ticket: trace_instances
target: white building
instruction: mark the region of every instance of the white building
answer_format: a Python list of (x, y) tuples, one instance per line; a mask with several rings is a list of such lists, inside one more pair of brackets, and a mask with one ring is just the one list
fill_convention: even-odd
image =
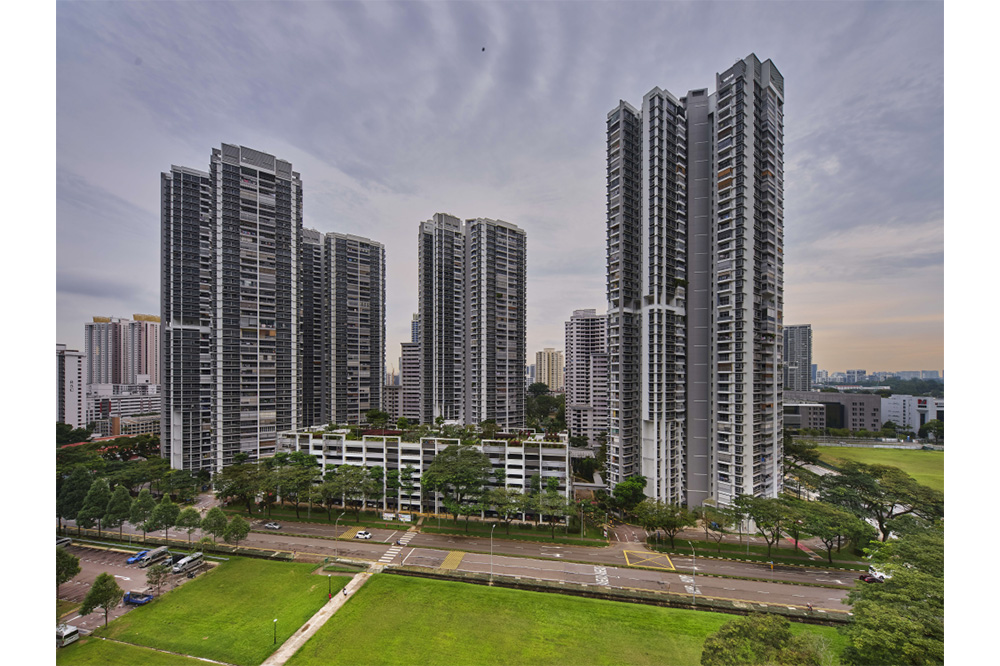
[(87, 426), (85, 401), (86, 359), (86, 354), (77, 350), (68, 350), (65, 344), (57, 344), (57, 416), (56, 421), (70, 425), (74, 428), (82, 428)]
[(562, 351), (555, 350), (554, 348), (544, 348), (542, 351), (536, 352), (536, 363), (537, 381), (546, 384), (550, 391), (557, 392), (563, 391), (565, 387), (564, 380), (564, 355)]
[(594, 309), (574, 310), (569, 321), (565, 322), (566, 368), (566, 421), (570, 436), (586, 436), (591, 446), (598, 446), (597, 437), (608, 430), (609, 409), (608, 404), (608, 359), (606, 335), (607, 327), (607, 314), (598, 315)]
[(904, 430), (916, 433), (929, 420), (944, 420), (944, 399), (924, 396), (898, 395), (893, 395), (889, 397), (881, 399), (881, 418), (883, 425), (886, 421), (891, 421)]

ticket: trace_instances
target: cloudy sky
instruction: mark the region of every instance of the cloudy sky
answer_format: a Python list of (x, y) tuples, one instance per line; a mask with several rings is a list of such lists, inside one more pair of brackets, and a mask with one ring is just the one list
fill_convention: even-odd
[(207, 170), (211, 150), (224, 142), (246, 145), (290, 161), (303, 177), (306, 227), (364, 235), (385, 244), (388, 262), (387, 362), (394, 367), (416, 306), (416, 225), (436, 212), (505, 219), (525, 229), (528, 237), (528, 359), (544, 346), (563, 348), (564, 322), (576, 308), (605, 309), (604, 131), (606, 114), (621, 98), (638, 107), (645, 93), (656, 85), (680, 96), (693, 88), (714, 87), (714, 75), (750, 53), (772, 59), (785, 78), (785, 324), (812, 323), (815, 363), (827, 370), (943, 369), (944, 283), (943, 5), (935, 2), (725, 2), (277, 3), (170, 2), (144, 3), (56, 3), (57, 340), (79, 348), (91, 316), (159, 312), (159, 174), (174, 164)]

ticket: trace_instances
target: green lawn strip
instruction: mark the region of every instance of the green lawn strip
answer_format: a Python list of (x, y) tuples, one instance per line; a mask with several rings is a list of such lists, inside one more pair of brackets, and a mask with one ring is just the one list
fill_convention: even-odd
[[(665, 608), (537, 592), (376, 574), (287, 662), (288, 666), (403, 664), (464, 664), (470, 666), (501, 664), (612, 664), (698, 665), (704, 639), (734, 617), (726, 614)], [(792, 623), (793, 632), (812, 631), (826, 637), (838, 655), (843, 642), (834, 628)]]
[(891, 465), (901, 469), (922, 484), (939, 491), (944, 491), (944, 451), (850, 447), (839, 447), (819, 446), (817, 449), (823, 460), (835, 466), (845, 461), (853, 461), (868, 464)]
[(56, 658), (57, 666), (107, 666), (111, 664), (125, 665), (130, 664), (141, 664), (145, 666), (205, 666), (206, 662), (190, 657), (160, 652), (149, 648), (130, 645), (92, 637), (85, 637), (64, 648), (57, 649)]
[[(553, 539), (549, 531), (525, 531), (517, 532), (513, 531), (508, 535), (497, 529), (492, 537), (496, 540), (523, 541), (597, 547), (607, 547), (607, 541), (600, 539), (583, 539), (563, 536), (557, 530), (557, 536)], [(425, 523), (420, 529), (421, 533), (484, 538), (489, 538), (489, 530), (475, 530), (465, 531), (464, 526), (454, 527), (444, 527), (439, 528), (431, 526)]]
[(237, 507), (236, 505), (222, 508), (227, 515), (238, 515), (248, 520), (260, 520), (266, 522), (311, 523), (327, 526), (333, 526), (338, 525), (344, 527), (359, 526), (406, 530), (417, 522), (416, 518), (410, 523), (399, 521), (388, 521), (381, 518), (381, 512), (362, 512), (359, 520), (355, 518), (355, 512), (349, 509), (337, 522), (337, 518), (344, 509), (336, 510), (332, 513), (332, 520), (325, 510), (313, 510), (310, 517), (304, 508), (300, 510), (300, 517), (296, 517), (294, 508), (272, 506), (271, 515), (255, 512), (252, 516), (248, 516), (245, 507)]
[[(813, 550), (821, 559), (811, 559), (805, 552), (794, 548), (793, 544), (783, 541), (781, 548), (772, 547), (770, 556), (768, 556), (766, 546), (750, 546), (748, 555), (746, 544), (723, 544), (720, 553), (719, 548), (714, 542), (692, 541), (697, 556), (765, 563), (773, 561), (776, 565), (780, 564), (826, 568), (836, 567), (852, 570), (867, 570), (868, 563), (849, 553), (846, 547), (839, 554), (834, 551), (832, 566), (828, 561), (825, 549)], [(672, 549), (668, 542), (648, 543), (649, 549), (680, 556), (691, 556), (690, 545), (686, 549), (687, 540), (682, 541), (678, 540)]]
[(57, 599), (57, 620), (78, 608), (81, 604), (79, 602), (75, 602)]
[(279, 645), (302, 626), (327, 600), (327, 587), (332, 583), (334, 591), (339, 591), (350, 579), (338, 576), (336, 581), (311, 574), (316, 565), (234, 558), (148, 604), (131, 611), (97, 633), (121, 641), (248, 666), (260, 664), (276, 647), (273, 641), (274, 621), (277, 617), (277, 641)]

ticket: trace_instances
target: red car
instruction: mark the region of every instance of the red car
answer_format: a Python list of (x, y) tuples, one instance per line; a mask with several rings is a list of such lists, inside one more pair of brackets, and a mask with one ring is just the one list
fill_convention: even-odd
[(859, 576), (859, 580), (868, 583), (880, 583), (884, 582), (884, 579), (880, 577), (866, 573)]

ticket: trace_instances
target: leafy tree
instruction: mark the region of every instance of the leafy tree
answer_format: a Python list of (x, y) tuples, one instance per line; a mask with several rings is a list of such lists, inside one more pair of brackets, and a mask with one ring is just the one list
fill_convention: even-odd
[(538, 397), (549, 393), (549, 389), (548, 385), (542, 382), (535, 382), (528, 386), (527, 390), (529, 394), (533, 397)]
[(593, 482), (594, 474), (600, 467), (601, 463), (594, 457), (586, 457), (584, 458), (572, 458), (572, 464), (573, 472), (578, 476), (589, 482)]
[(570, 446), (578, 448), (585, 447), (589, 445), (589, 440), (586, 436), (582, 435), (571, 435), (568, 440)]
[(613, 490), (613, 495), (619, 506), (626, 513), (630, 512), (642, 502), (645, 498), (645, 490), (647, 481), (644, 476), (638, 475), (629, 478), (617, 484)]
[(853, 536), (859, 540), (867, 532), (870, 538), (874, 537), (874, 528), (853, 514), (837, 507), (823, 502), (809, 502), (803, 517), (804, 529), (821, 541), (828, 554), (828, 562), (832, 565), (832, 552), (834, 545), (839, 543), (841, 539)]
[(169, 541), (169, 529), (176, 525), (180, 512), (180, 507), (169, 499), (169, 495), (164, 495), (153, 511), (150, 521), (157, 526), (157, 529), (165, 529), (165, 539)]
[(221, 508), (217, 506), (210, 509), (206, 514), (201, 523), (201, 527), (203, 531), (213, 536), (213, 544), (218, 537), (224, 534), (227, 524), (227, 517)]
[(483, 439), (495, 439), (496, 436), (500, 429), (495, 419), (486, 419), (479, 424)]
[(393, 503), (393, 508), (398, 510), (399, 506), (399, 493), (400, 483), (399, 479), (400, 473), (400, 469), (391, 469), (386, 471), (385, 476), (385, 490), (386, 500), (392, 497)]
[(700, 663), (704, 666), (731, 666), (738, 663), (742, 666), (789, 665), (815, 665), (830, 661), (826, 651), (808, 634), (792, 635), (789, 621), (777, 615), (752, 613), (726, 623), (720, 629), (705, 640)]
[(373, 426), (373, 428), (379, 430), (384, 429), (391, 417), (388, 413), (377, 409), (373, 409), (366, 412), (365, 417), (367, 422)]
[[(252, 516), (253, 504), (259, 489), (259, 476), (257, 466), (244, 462), (238, 462), (222, 469), (215, 477), (216, 496), (223, 501), (231, 500), (244, 504), (248, 512), (248, 516)], [(245, 461), (247, 454), (234, 454), (234, 461), (238, 460)]]
[(559, 493), (557, 488), (558, 480), (554, 477), (549, 477), (549, 481), (552, 482), (543, 494), (539, 498), (539, 509), (541, 514), (547, 517), (547, 521), (550, 525), (552, 538), (554, 539), (554, 531), (556, 523), (564, 519), (573, 509), (569, 500), (564, 496)]
[(455, 509), (466, 501), (475, 501), (481, 496), (493, 470), (489, 458), (476, 448), (460, 445), (450, 445), (435, 456), (433, 461), (421, 478), (421, 486), (443, 495), (456, 523), (459, 515)]
[(131, 513), (132, 499), (127, 488), (121, 485), (117, 485), (108, 502), (104, 518), (104, 525), (110, 527), (119, 526), (119, 539), (122, 540), (122, 529), (123, 525), (129, 518)]
[(81, 509), (77, 517), (78, 525), (89, 529), (96, 523), (100, 537), (102, 524), (112, 495), (106, 479), (100, 478), (94, 481), (88, 491)]
[(409, 497), (413, 493), (416, 488), (416, 483), (413, 476), (417, 469), (410, 465), (406, 465), (400, 470), (399, 477), (399, 485), (401, 490)]
[(405, 417), (398, 418), (396, 423), (397, 429), (401, 430), (405, 430), (409, 428), (410, 424), (409, 420)]
[(813, 443), (798, 443), (794, 442), (784, 444), (784, 456), (792, 461), (795, 465), (815, 464), (819, 462), (820, 458), (820, 454), (817, 445)]
[(88, 441), (93, 433), (94, 427), (94, 423), (90, 424), (85, 428), (74, 428), (66, 423), (56, 422), (56, 445), (61, 446)]
[(158, 595), (164, 581), (165, 582), (171, 571), (170, 566), (162, 563), (156, 563), (148, 566), (146, 573), (146, 581), (148, 586), (155, 588)]
[(944, 435), (944, 425), (943, 421), (933, 419), (928, 421), (918, 429), (918, 436), (925, 439), (929, 434), (936, 440), (943, 441)]
[(246, 538), (250, 530), (250, 526), (248, 522), (240, 516), (234, 516), (229, 522), (224, 532), (224, 540), (228, 543), (238, 546), (239, 542)]
[(634, 509), (634, 514), (645, 529), (663, 529), (670, 541), (671, 547), (673, 549), (675, 537), (684, 529), (696, 525), (697, 521), (697, 514), (683, 506), (646, 498)]
[(106, 627), (108, 612), (120, 602), (125, 592), (116, 583), (113, 576), (107, 573), (100, 573), (85, 597), (82, 606), (79, 611), (81, 615), (86, 615), (98, 608), (104, 609), (105, 625)]
[(181, 511), (176, 521), (176, 526), (187, 531), (189, 538), (189, 549), (191, 545), (191, 537), (193, 532), (201, 526), (201, 517), (199, 511), (193, 507), (187, 507)]
[(504, 523), (508, 536), (509, 534), (510, 524), (512, 521), (522, 509), (523, 494), (519, 489), (504, 487), (498, 487), (487, 491), (484, 502), (488, 506), (492, 507), (498, 513), (498, 520)]
[(56, 505), (60, 528), (62, 519), (76, 519), (82, 508), (93, 480), (83, 465), (74, 467), (68, 478), (63, 482), (58, 494)]
[(69, 581), (80, 573), (81, 569), (78, 558), (70, 553), (63, 547), (57, 547), (56, 562), (57, 584), (57, 598), (60, 585)]
[(821, 487), (821, 499), (849, 510), (859, 516), (874, 519), (885, 542), (891, 534), (890, 521), (911, 513), (930, 521), (943, 517), (943, 493), (921, 485), (900, 469), (892, 466), (847, 462), (841, 468), (841, 474), (823, 476)]
[(355, 500), (357, 503), (355, 507), (356, 520), (360, 522), (360, 513), (364, 506), (367, 489), (368, 473), (366, 469), (359, 466), (346, 464), (338, 467), (334, 470), (330, 470), (326, 473), (330, 478), (335, 493), (343, 498), (345, 508), (348, 500)]
[(710, 539), (715, 540), (717, 544), (717, 550), (721, 554), (721, 542), (726, 534), (730, 533), (733, 527), (738, 521), (732, 512), (726, 508), (707, 505), (703, 505), (700, 510), (702, 525), (706, 535), (706, 541)]
[(790, 513), (780, 499), (759, 497), (748, 495), (742, 495), (737, 498), (735, 503), (755, 522), (766, 542), (768, 547), (768, 558), (771, 554), (771, 548), (779, 543), (781, 536), (782, 530), (786, 528)]
[[(279, 469), (278, 474), (279, 484), (285, 497), (291, 500), (294, 504), (297, 519), (300, 517), (300, 507), (301, 503), (320, 471), (314, 457), (302, 452), (295, 452), (289, 460), (289, 464)], [(309, 460), (304, 460), (301, 456), (305, 456)]]
[(143, 530), (143, 539), (144, 543), (147, 531), (146, 524), (151, 518), (156, 506), (155, 500), (153, 499), (149, 489), (143, 489), (132, 503), (130, 510), (129, 522)]

